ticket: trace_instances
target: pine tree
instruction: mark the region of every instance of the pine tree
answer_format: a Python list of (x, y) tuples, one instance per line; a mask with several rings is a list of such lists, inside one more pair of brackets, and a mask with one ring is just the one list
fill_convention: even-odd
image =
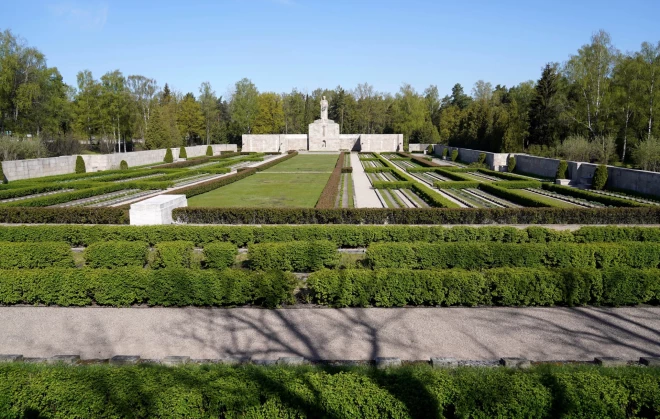
[(530, 120), (530, 130), (528, 144), (551, 145), (558, 139), (558, 121), (559, 113), (556, 104), (556, 96), (558, 92), (558, 84), (559, 76), (554, 68), (548, 63), (543, 70), (541, 78), (539, 79), (535, 88), (536, 93), (531, 103), (529, 112)]
[(84, 173), (86, 173), (86, 168), (85, 163), (82, 157), (81, 156), (77, 156), (76, 160), (75, 169), (75, 173), (79, 174)]

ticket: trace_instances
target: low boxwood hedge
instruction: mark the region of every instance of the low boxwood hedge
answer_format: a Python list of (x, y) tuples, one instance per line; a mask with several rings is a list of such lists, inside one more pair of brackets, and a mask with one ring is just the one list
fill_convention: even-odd
[(0, 269), (24, 269), (37, 268), (60, 267), (75, 267), (72, 251), (70, 247), (67, 243), (61, 242), (41, 242), (36, 245), (33, 243), (20, 243), (0, 242)]
[(129, 216), (128, 211), (124, 209), (107, 207), (97, 208), (73, 207), (61, 208), (19, 207), (10, 208), (6, 207), (0, 207), (0, 223), (17, 224), (91, 224), (95, 225), (102, 224), (128, 224), (129, 220)]
[(138, 241), (104, 241), (91, 244), (85, 249), (84, 253), (86, 265), (93, 268), (112, 268), (128, 266), (136, 266), (141, 267), (145, 266), (148, 257), (149, 247), (146, 242)]
[(642, 207), (651, 205), (625, 199), (596, 193), (589, 191), (566, 186), (547, 183), (543, 184), (543, 189), (559, 193), (559, 194), (571, 196), (584, 199), (590, 201), (602, 203), (606, 205), (618, 207)]
[(325, 240), (316, 240), (314, 241), (303, 241), (272, 243), (251, 244), (248, 248), (248, 256), (251, 269), (259, 270), (269, 270), (274, 269), (286, 271), (303, 272), (319, 270), (325, 267), (333, 267), (338, 263), (339, 257), (336, 244)]
[(164, 417), (213, 418), (261, 417), (296, 418), (312, 417), (335, 418), (345, 417), (368, 418), (437, 418), (450, 417), (473, 418), (651, 418), (660, 415), (660, 370), (656, 368), (602, 368), (591, 366), (556, 366), (544, 365), (524, 370), (484, 368), (433, 369), (428, 366), (413, 366), (382, 370), (364, 366), (347, 369), (323, 366), (283, 367), (204, 365), (169, 367), (159, 365), (115, 366), (100, 365), (76, 366), (15, 363), (0, 365), (1, 415), (8, 417), (122, 417), (141, 418)]
[(220, 269), (232, 266), (235, 262), (238, 251), (236, 245), (231, 243), (219, 242), (215, 242), (204, 245), (204, 249), (205, 265), (210, 268), (215, 269)]
[(618, 306), (660, 302), (660, 269), (609, 268), (601, 270), (590, 268), (547, 269), (543, 268), (497, 268), (483, 271), (470, 271), (458, 269), (444, 270), (379, 269), (371, 271), (362, 269), (323, 270), (312, 273), (307, 282), (313, 302), (334, 307), (399, 307), (408, 305), (423, 306), (472, 306), (481, 305), (496, 306), (609, 305)]
[(340, 153), (337, 162), (315, 206), (317, 208), (334, 208), (336, 203), (340, 188), (340, 185), (342, 170), (344, 163), (345, 153)]
[(367, 257), (374, 268), (444, 269), (448, 268), (481, 269), (499, 267), (525, 267), (590, 268), (624, 267), (637, 268), (657, 268), (660, 264), (660, 243), (642, 243), (638, 242), (589, 244), (583, 243), (525, 243), (521, 244), (501, 243), (372, 243), (367, 250)]
[(163, 242), (160, 242), (155, 245), (153, 259), (149, 265), (153, 268), (173, 268), (177, 267), (184, 268), (191, 268), (193, 264), (193, 259), (194, 243), (190, 241), (167, 241)]

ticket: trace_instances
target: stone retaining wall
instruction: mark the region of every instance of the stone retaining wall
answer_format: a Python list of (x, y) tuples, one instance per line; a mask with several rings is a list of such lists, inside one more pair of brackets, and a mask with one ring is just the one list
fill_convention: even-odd
[(448, 156), (451, 156), (451, 151), (455, 149), (459, 151), (458, 160), (465, 163), (469, 163), (478, 162), (480, 153), (485, 153), (486, 157), (485, 164), (491, 168), (491, 170), (500, 171), (506, 171), (507, 167), (507, 161), (509, 154), (507, 153), (494, 153), (462, 148), (451, 147), (444, 145), (436, 144), (434, 147), (434, 154), (438, 155), (442, 155), (443, 149), (448, 148)]
[[(62, 156), (60, 157), (7, 161), (2, 161), (2, 168), (5, 178), (9, 181), (75, 173), (75, 163), (77, 156)], [(162, 162), (165, 156), (166, 149), (96, 155), (81, 155), (85, 163), (87, 172), (91, 172), (107, 170), (118, 169), (122, 160), (126, 161), (129, 167), (133, 167)], [(193, 157), (202, 156), (206, 154), (207, 145), (186, 147), (187, 157)], [(237, 151), (237, 146), (233, 144), (213, 144), (212, 148), (215, 156), (222, 151)], [(174, 160), (178, 159), (179, 147), (172, 149)]]
[(277, 134), (249, 135), (242, 135), (242, 151), (249, 152), (279, 152), (308, 150), (313, 151), (337, 151), (341, 150), (371, 152), (391, 152), (403, 150), (403, 134), (341, 134), (337, 137), (328, 137), (324, 143), (319, 143), (318, 138), (311, 143), (307, 134)]
[(423, 151), (427, 150), (428, 146), (432, 144), (416, 144), (410, 143), (408, 146), (409, 151), (412, 152), (419, 151)]

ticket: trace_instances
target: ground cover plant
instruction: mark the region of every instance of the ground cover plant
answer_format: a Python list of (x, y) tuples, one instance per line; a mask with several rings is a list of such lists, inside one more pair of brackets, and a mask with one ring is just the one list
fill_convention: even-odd
[(656, 417), (660, 412), (660, 372), (658, 368), (638, 367), (606, 368), (590, 366), (561, 366), (543, 365), (524, 370), (489, 368), (434, 369), (427, 365), (417, 365), (381, 370), (370, 367), (336, 367), (318, 366), (284, 367), (205, 365), (170, 367), (149, 364), (119, 367), (103, 365), (75, 366), (15, 363), (0, 365), (0, 414), (9, 417), (180, 417), (201, 418), (224, 417), (303, 417), (419, 418), (490, 417), (513, 418), (611, 418)]

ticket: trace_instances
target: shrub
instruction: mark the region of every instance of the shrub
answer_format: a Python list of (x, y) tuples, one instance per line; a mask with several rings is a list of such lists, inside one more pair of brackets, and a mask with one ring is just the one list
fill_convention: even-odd
[(179, 152), (179, 158), (183, 158), (187, 159), (187, 152), (185, 147), (183, 146), (181, 146)]
[(553, 378), (556, 393), (561, 396), (562, 400), (560, 404), (562, 417), (579, 418), (599, 417), (604, 418), (624, 418), (628, 417), (626, 409), (631, 394), (620, 382), (592, 371), (577, 371), (572, 373), (556, 374)]
[(152, 268), (173, 268), (177, 267), (182, 268), (192, 268), (192, 259), (194, 247), (194, 243), (189, 241), (173, 241), (169, 242), (165, 242), (160, 242), (155, 246), (153, 260), (151, 264)]
[(568, 168), (568, 165), (566, 160), (561, 160), (559, 163), (555, 178), (558, 179), (566, 179), (567, 172)]
[(541, 186), (547, 190), (553, 191), (563, 195), (573, 196), (579, 198), (585, 199), (589, 201), (598, 202), (611, 206), (620, 207), (642, 207), (650, 205), (622, 198), (600, 194), (576, 188), (560, 185), (545, 183)]
[(486, 157), (486, 153), (479, 153), (477, 162), (479, 165), (483, 165), (485, 162), (487, 155)]
[(322, 240), (304, 241), (272, 243), (251, 244), (248, 248), (248, 256), (251, 268), (257, 270), (270, 270), (274, 269), (286, 271), (303, 272), (319, 270), (325, 267), (333, 267), (339, 262), (339, 255), (337, 251), (337, 247), (333, 242)]
[(87, 266), (94, 268), (113, 268), (127, 266), (137, 266), (142, 267), (146, 264), (148, 252), (148, 247), (147, 243), (140, 241), (107, 241), (90, 244), (85, 250), (85, 258)]
[(426, 150), (428, 154), (433, 154), (434, 152), (434, 147), (432, 144), (428, 146)]
[(16, 243), (0, 242), (0, 269), (25, 269), (55, 267), (74, 267), (74, 262), (72, 252), (70, 247), (67, 243), (61, 242), (40, 242), (37, 246), (33, 243)]
[(174, 161), (173, 156), (172, 150), (169, 148), (167, 148), (166, 151), (164, 159), (165, 164), (166, 163), (171, 163)]
[(231, 243), (219, 242), (205, 244), (204, 249), (205, 263), (208, 268), (220, 269), (230, 267), (235, 263), (238, 252), (236, 245)]
[(78, 174), (86, 173), (86, 168), (85, 163), (82, 157), (83, 156), (77, 156), (75, 166), (75, 173)]
[(514, 172), (514, 171), (516, 164), (516, 160), (514, 155), (509, 155), (509, 156), (507, 159), (507, 171), (510, 173)]
[(120, 170), (128, 170), (129, 167), (128, 166), (127, 162), (124, 160), (123, 159), (120, 163)]
[(448, 155), (448, 148), (446, 147), (444, 147), (442, 153), (442, 157), (447, 157)]
[(27, 224), (128, 224), (128, 211), (118, 208), (110, 208), (106, 207), (94, 208), (77, 207), (59, 208), (14, 208), (0, 207), (0, 222), (4, 223)]
[(207, 146), (206, 152), (206, 156), (213, 156), (213, 150), (211, 146), (209, 146), (211, 145)]
[(333, 170), (314, 208), (334, 208), (339, 194), (342, 169), (344, 163), (345, 153), (340, 153), (339, 157)]
[(2, 161), (0, 161), (0, 184), (4, 184), (8, 182), (7, 181), (4, 175), (2, 165)]
[(435, 188), (442, 189), (458, 189), (477, 188), (481, 182), (477, 181), (435, 181), (433, 184)]
[(593, 189), (599, 190), (603, 190), (605, 187), (607, 182), (608, 176), (607, 165), (599, 165), (596, 169), (593, 177), (593, 181), (592, 185)]
[(459, 154), (459, 153), (457, 149), (453, 149), (451, 153), (451, 161), (456, 162), (458, 158)]

